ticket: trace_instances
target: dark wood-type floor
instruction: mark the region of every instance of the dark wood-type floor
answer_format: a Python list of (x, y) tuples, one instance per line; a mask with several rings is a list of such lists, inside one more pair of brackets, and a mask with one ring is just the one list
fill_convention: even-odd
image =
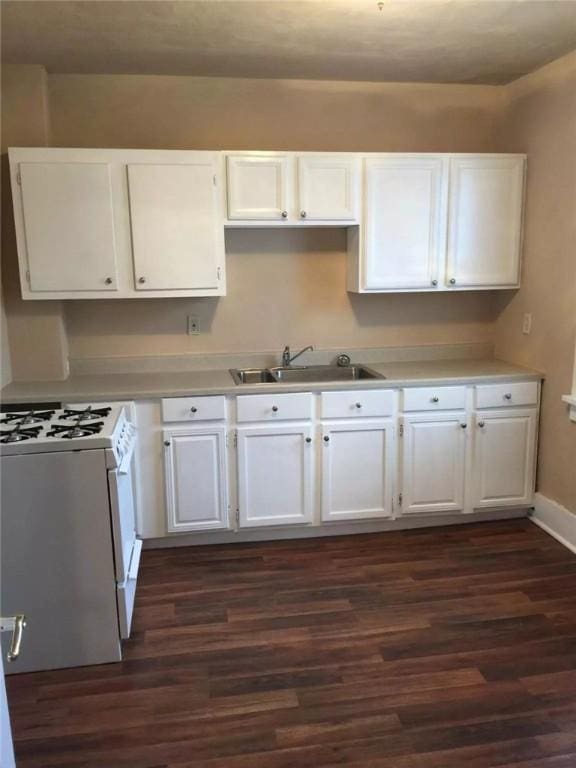
[(19, 766), (166, 768), (456, 768), (576, 768), (576, 557), (526, 520), (393, 533), (301, 541), (151, 551), (144, 553), (133, 634), (121, 664), (12, 677), (8, 681)]

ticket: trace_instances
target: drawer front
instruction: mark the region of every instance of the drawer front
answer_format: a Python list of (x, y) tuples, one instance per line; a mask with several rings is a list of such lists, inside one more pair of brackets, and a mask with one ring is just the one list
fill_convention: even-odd
[(347, 391), (325, 392), (321, 394), (321, 418), (325, 418), (375, 417), (392, 415), (394, 408), (394, 392), (390, 390), (351, 390)]
[(224, 396), (200, 396), (201, 397), (166, 398), (162, 400), (162, 416), (164, 422), (187, 422), (211, 420), (222, 420), (226, 418), (226, 401)]
[(538, 382), (517, 382), (515, 383), (488, 385), (481, 385), (476, 387), (476, 407), (480, 409), (485, 408), (490, 408), (516, 406), (538, 405)]
[(312, 395), (308, 393), (249, 395), (237, 397), (237, 422), (260, 421), (310, 420), (312, 416)]
[(403, 411), (430, 411), (464, 409), (466, 406), (466, 387), (462, 386), (454, 386), (450, 387), (442, 386), (437, 387), (425, 387), (407, 388), (403, 390)]

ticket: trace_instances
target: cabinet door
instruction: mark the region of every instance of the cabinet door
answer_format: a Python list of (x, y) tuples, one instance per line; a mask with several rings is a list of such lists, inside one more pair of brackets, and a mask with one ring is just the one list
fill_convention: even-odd
[(217, 289), (219, 280), (219, 269), (223, 263), (222, 220), (220, 213), (216, 180), (216, 167), (213, 157), (189, 163), (174, 165), (138, 164), (128, 165), (128, 176), (135, 278), (137, 289), (143, 291), (168, 290)]
[(359, 169), (359, 162), (356, 158), (332, 156), (315, 156), (303, 156), (298, 159), (298, 217), (303, 220), (316, 220), (353, 221), (357, 220)]
[(474, 433), (474, 457), (473, 461), (474, 487), (474, 507), (520, 506), (531, 503), (533, 494), (536, 429), (536, 409), (478, 413)]
[(392, 481), (394, 465), (393, 421), (374, 420), (334, 424), (325, 423), (322, 427), (322, 521), (332, 521), (390, 517), (392, 513)]
[(453, 157), (450, 162), (449, 227), (446, 281), (448, 287), (497, 287), (516, 286), (519, 282), (524, 176), (524, 157)]
[(238, 429), (238, 484), (239, 522), (241, 527), (266, 526), (309, 523), (312, 519), (312, 476), (314, 460), (314, 446), (310, 426), (292, 425), (286, 427), (274, 426), (264, 426)]
[(97, 291), (112, 292), (117, 290), (116, 245), (114, 227), (110, 166), (105, 163), (52, 162), (24, 162), (19, 165), (24, 228), (30, 290), (68, 292)]
[(252, 156), (227, 156), (228, 204), (228, 218), (254, 220), (284, 219), (288, 217), (287, 201), (288, 197), (288, 156), (266, 155)]
[(410, 513), (452, 511), (461, 511), (464, 507), (464, 498), (466, 455), (466, 413), (456, 413), (412, 415), (403, 417), (402, 460), (402, 513)]
[(445, 240), (447, 172), (446, 161), (439, 157), (415, 158), (383, 158), (366, 161), (366, 188), (365, 205), (366, 227), (364, 287), (369, 290), (393, 290), (434, 289), (438, 283), (438, 266), (440, 256), (444, 254)]
[(226, 431), (224, 426), (213, 426), (204, 428), (191, 428), (180, 430), (168, 430), (163, 433), (165, 452), (165, 467), (168, 521), (167, 528), (169, 532), (201, 531), (228, 528), (228, 509), (226, 443)]

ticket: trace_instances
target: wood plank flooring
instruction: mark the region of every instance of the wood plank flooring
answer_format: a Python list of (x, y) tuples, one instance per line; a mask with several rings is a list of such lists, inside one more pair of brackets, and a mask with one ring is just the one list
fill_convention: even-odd
[(385, 534), (144, 552), (133, 633), (122, 664), (9, 677), (8, 685), (19, 768), (44, 766), (74, 768), (329, 768), (576, 768), (576, 557), (525, 519)]

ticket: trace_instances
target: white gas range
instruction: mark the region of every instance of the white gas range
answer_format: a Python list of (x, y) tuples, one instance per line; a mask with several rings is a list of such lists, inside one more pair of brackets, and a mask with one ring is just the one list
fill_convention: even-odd
[(7, 671), (19, 672), (120, 661), (122, 639), (129, 637), (142, 542), (136, 538), (134, 471), (136, 427), (129, 419), (127, 407), (112, 405), (90, 405), (10, 411), (0, 415), (1, 521), (1, 614), (26, 614), (28, 623), (20, 657)]

